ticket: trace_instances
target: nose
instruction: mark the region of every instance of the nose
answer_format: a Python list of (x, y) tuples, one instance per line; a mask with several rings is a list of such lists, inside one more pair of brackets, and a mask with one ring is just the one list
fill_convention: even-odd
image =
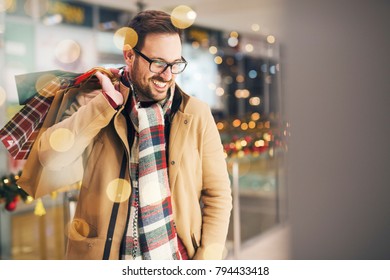
[(161, 74), (160, 72), (160, 76), (166, 81), (170, 81), (172, 78), (174, 74), (172, 74), (171, 70), (171, 66), (168, 66)]

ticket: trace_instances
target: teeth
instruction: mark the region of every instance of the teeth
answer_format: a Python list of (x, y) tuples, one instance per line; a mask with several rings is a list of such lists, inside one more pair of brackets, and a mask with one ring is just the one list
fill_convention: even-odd
[(157, 86), (162, 88), (163, 86), (164, 88), (167, 83), (166, 82), (162, 82), (154, 80), (153, 79), (153, 83), (157, 85)]

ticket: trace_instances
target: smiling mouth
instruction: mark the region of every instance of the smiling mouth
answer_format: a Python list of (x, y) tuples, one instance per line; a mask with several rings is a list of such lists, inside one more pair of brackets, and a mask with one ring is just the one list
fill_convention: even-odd
[(168, 83), (168, 82), (159, 81), (155, 80), (152, 80), (153, 83), (159, 88), (165, 88)]

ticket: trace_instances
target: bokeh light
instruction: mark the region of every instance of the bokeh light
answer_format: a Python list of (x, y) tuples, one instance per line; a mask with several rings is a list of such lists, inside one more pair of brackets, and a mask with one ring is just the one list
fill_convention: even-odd
[(259, 97), (253, 97), (249, 99), (249, 101), (250, 105), (255, 106), (261, 105), (260, 104), (261, 101)]
[(237, 37), (230, 37), (228, 40), (228, 45), (231, 47), (236, 47), (238, 45), (238, 41), (239, 42)]
[(241, 124), (241, 120), (239, 119), (235, 119), (232, 124), (234, 128), (235, 127), (239, 127)]
[(237, 89), (235, 92), (235, 97), (238, 98), (248, 98), (250, 95), (250, 91), (246, 89)]
[(252, 44), (246, 44), (245, 47), (246, 52), (253, 52), (254, 48)]
[(241, 129), (245, 131), (247, 130), (249, 126), (248, 125), (247, 123), (242, 123), (241, 125)]
[(255, 146), (258, 147), (263, 147), (265, 144), (264, 140), (258, 140), (255, 142)]
[(37, 93), (41, 94), (40, 95), (48, 97), (48, 95), (52, 95), (53, 93), (46, 91), (43, 90), (43, 89), (46, 85), (52, 81), (58, 82), (58, 77), (52, 74), (42, 74), (37, 80), (35, 86)]
[(231, 31), (230, 36), (230, 37), (237, 38), (238, 38), (239, 34), (235, 31)]
[(31, 196), (27, 196), (25, 202), (25, 204), (31, 204), (34, 200), (35, 199)]
[(268, 37), (267, 35), (267, 42), (270, 44), (274, 44), (276, 40), (276, 39), (273, 35), (269, 35)]
[(276, 74), (276, 67), (277, 66), (273, 65), (271, 66), (270, 67), (270, 73), (272, 74)]
[(212, 54), (216, 54), (218, 51), (217, 47), (213, 46), (210, 46), (209, 48), (209, 52)]
[(250, 91), (247, 89), (243, 89), (242, 92), (242, 98), (248, 98), (250, 95)]
[(60, 62), (68, 64), (71, 63), (75, 62), (80, 57), (81, 53), (81, 48), (79, 44), (73, 40), (69, 39), (65, 39), (65, 40), (60, 41), (57, 45), (55, 49), (55, 56)]
[(243, 83), (245, 81), (245, 77), (243, 75), (239, 75), (236, 77), (236, 81), (239, 83)]
[(51, 133), (49, 138), (49, 142), (52, 149), (58, 152), (66, 152), (70, 150), (73, 146), (74, 145), (75, 137), (73, 133), (69, 129), (63, 128), (58, 128)]
[(224, 128), (224, 124), (222, 122), (218, 122), (217, 125), (218, 130), (222, 130)]
[(266, 132), (266, 133), (263, 134), (263, 139), (269, 142), (270, 140), (271, 142), (271, 138), (272, 139), (270, 134)]
[(192, 10), (187, 13), (187, 18), (191, 20), (195, 20), (197, 16), (197, 13), (194, 11)]
[(14, 5), (15, 1), (16, 0), (2, 0), (4, 1), (0, 1), (0, 12), (4, 12), (9, 9)]
[(214, 58), (214, 62), (217, 64), (221, 64), (223, 61), (222, 57), (221, 56), (217, 56)]
[(85, 239), (89, 236), (90, 230), (90, 228), (87, 222), (81, 219), (77, 218), (75, 218), (66, 226), (67, 230), (65, 232), (70, 240), (81, 241)]
[(129, 50), (135, 47), (138, 41), (138, 35), (135, 30), (129, 27), (122, 27), (117, 30), (114, 34), (113, 39), (114, 44), (118, 49), (123, 50)]
[(196, 12), (191, 9), (190, 7), (184, 5), (180, 5), (178, 6), (172, 10), (171, 16), (171, 20), (172, 24), (178, 28), (183, 29), (190, 27), (195, 21), (195, 20), (197, 16)]
[(254, 79), (256, 78), (258, 74), (256, 70), (250, 70), (248, 74), (249, 78)]
[(111, 181), (108, 185), (106, 191), (106, 193), (109, 199), (114, 202), (119, 203), (123, 202), (129, 199), (129, 198), (131, 194), (131, 187), (129, 181), (119, 178)]
[(192, 41), (192, 46), (194, 49), (198, 49), (200, 46), (199, 42), (195, 41), (193, 43)]
[(241, 150), (239, 152), (238, 150), (237, 157), (239, 158), (243, 158), (245, 156), (245, 152)]
[(255, 112), (251, 114), (251, 119), (254, 121), (256, 121), (260, 119), (260, 114), (257, 112)]
[(259, 24), (252, 24), (251, 28), (252, 30), (252, 31), (256, 32), (260, 30), (260, 28)]
[(216, 95), (219, 96), (223, 96), (225, 92), (223, 88), (222, 87), (218, 87), (216, 90)]

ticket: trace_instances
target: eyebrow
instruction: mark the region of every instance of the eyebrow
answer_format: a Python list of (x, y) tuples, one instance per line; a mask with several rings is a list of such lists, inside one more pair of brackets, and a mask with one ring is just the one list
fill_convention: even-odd
[(183, 61), (183, 57), (182, 56), (178, 59), (176, 59), (171, 62), (169, 62), (166, 60), (160, 57), (152, 58), (150, 59), (156, 60), (160, 60), (168, 63), (181, 62)]

